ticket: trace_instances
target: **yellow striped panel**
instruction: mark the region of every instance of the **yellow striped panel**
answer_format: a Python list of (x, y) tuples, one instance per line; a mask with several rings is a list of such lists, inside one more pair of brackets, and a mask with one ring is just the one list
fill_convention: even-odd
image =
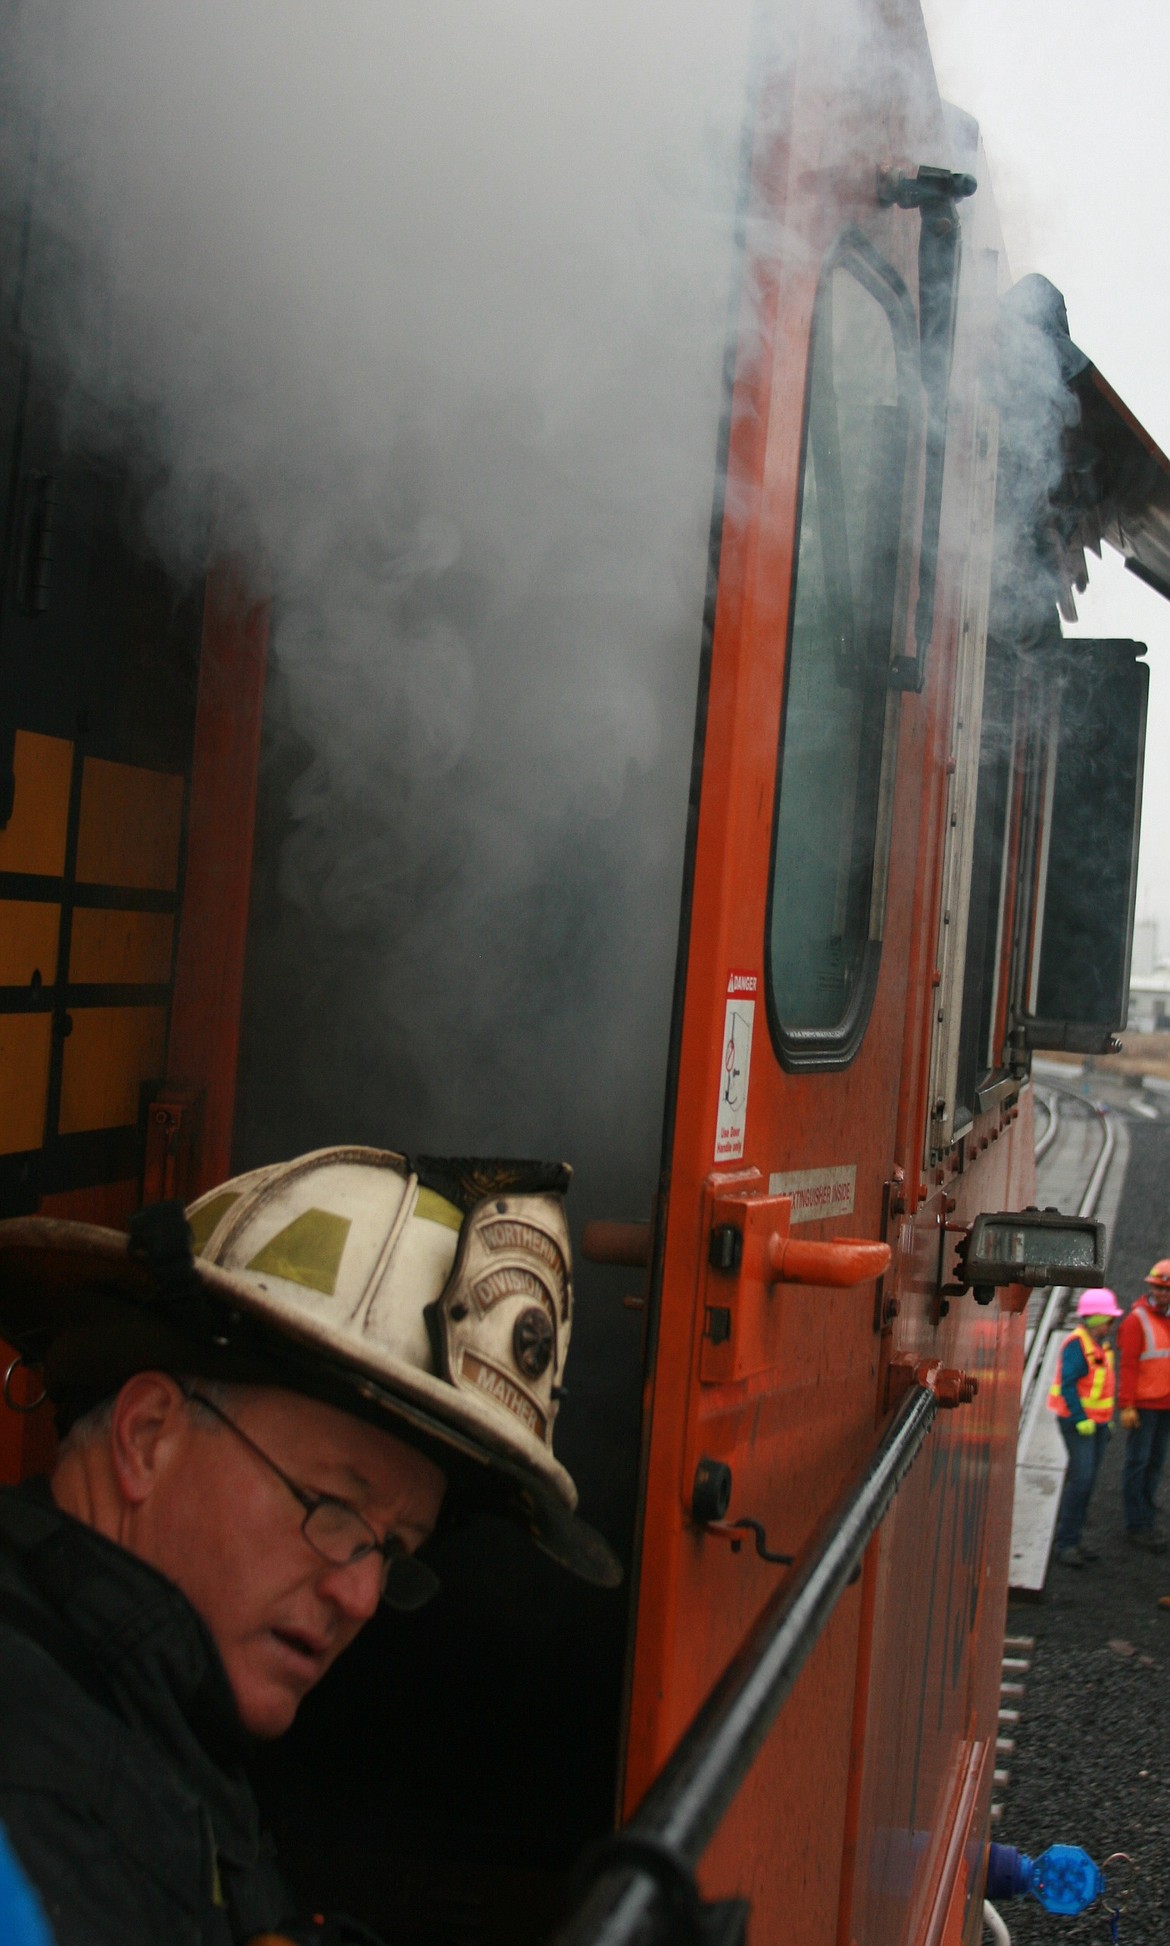
[(55, 979), (60, 912), (59, 906), (32, 901), (0, 901), (0, 985), (24, 986), (30, 984), (34, 972), (39, 972), (42, 985), (51, 985)]
[(47, 1014), (0, 1015), (0, 1154), (13, 1154), (42, 1147), (51, 1042), (51, 1017)]
[(6, 828), (0, 832), (0, 871), (60, 876), (64, 869), (73, 745), (65, 740), (18, 729), (15, 739), (14, 761), (15, 789), (13, 813)]
[(184, 793), (184, 777), (88, 757), (84, 764), (76, 875), (79, 882), (111, 884), (143, 889), (172, 890), (177, 880)]
[(166, 984), (171, 977), (174, 916), (165, 913), (77, 908), (73, 915), (69, 979), (76, 984)]
[(167, 1015), (162, 1007), (119, 1008), (79, 1008), (72, 1010), (73, 1029), (64, 1046), (59, 1132), (65, 1134), (137, 1123), (141, 1082), (161, 1077), (165, 1047)]

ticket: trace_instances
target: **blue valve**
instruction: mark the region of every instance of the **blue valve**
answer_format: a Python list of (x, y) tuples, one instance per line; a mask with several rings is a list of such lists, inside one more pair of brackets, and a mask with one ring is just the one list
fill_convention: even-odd
[(1012, 1847), (993, 1843), (989, 1847), (989, 1858), (986, 1896), (992, 1900), (1014, 1898), (1030, 1894), (1050, 1912), (1065, 1916), (1074, 1916), (1084, 1911), (1103, 1894), (1105, 1883), (1104, 1874), (1084, 1850), (1077, 1846), (1053, 1844), (1035, 1860)]

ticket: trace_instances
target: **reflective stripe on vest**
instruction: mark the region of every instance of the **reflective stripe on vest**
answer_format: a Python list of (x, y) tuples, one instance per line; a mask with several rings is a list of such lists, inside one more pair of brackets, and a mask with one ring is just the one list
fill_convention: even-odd
[(1069, 1418), (1069, 1411), (1063, 1396), (1060, 1377), (1064, 1350), (1074, 1340), (1080, 1344), (1089, 1367), (1085, 1376), (1077, 1381), (1076, 1389), (1082, 1406), (1082, 1416), (1097, 1424), (1108, 1424), (1113, 1416), (1114, 1392), (1114, 1361), (1111, 1346), (1098, 1344), (1083, 1327), (1077, 1327), (1063, 1342), (1057, 1366), (1057, 1374), (1048, 1396), (1048, 1406), (1060, 1417)]
[(1132, 1307), (1143, 1332), (1144, 1348), (1139, 1357), (1136, 1403), (1140, 1406), (1170, 1403), (1170, 1320), (1150, 1310), (1142, 1299)]

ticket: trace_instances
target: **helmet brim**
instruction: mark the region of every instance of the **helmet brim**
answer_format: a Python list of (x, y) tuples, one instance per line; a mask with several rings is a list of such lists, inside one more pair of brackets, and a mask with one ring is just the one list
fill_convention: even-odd
[(31, 1217), (0, 1221), (0, 1333), (28, 1364), (42, 1368), (48, 1395), (64, 1424), (114, 1392), (135, 1372), (151, 1368), (223, 1382), (280, 1386), (332, 1405), (419, 1447), (447, 1474), (459, 1499), (492, 1507), (518, 1521), (537, 1546), (579, 1577), (601, 1586), (617, 1586), (623, 1572), (607, 1541), (574, 1513), (575, 1488), (550, 1454), (547, 1479), (478, 1423), (473, 1403), (454, 1393), (446, 1400), (442, 1381), (395, 1367), (393, 1361), (366, 1365), (322, 1334), (290, 1330), (287, 1321), (267, 1310), (249, 1281), (195, 1257), (194, 1268), (202, 1304), (178, 1308), (160, 1293), (148, 1263), (130, 1254), (126, 1234), (73, 1220)]

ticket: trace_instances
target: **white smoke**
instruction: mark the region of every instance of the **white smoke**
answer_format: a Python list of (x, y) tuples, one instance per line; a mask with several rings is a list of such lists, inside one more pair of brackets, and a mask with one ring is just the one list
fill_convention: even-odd
[[(446, 981), (459, 1002), (441, 1032), (532, 1042), (534, 1014), (555, 1030), (558, 1004), (523, 971), (534, 945), (571, 1018), (594, 995), (585, 910), (548, 910), (580, 847), (598, 855), (582, 900), (630, 901), (630, 922), (652, 927), (665, 1012), (721, 402), (721, 374), (734, 282), (734, 225), (752, 46), (751, 5), (616, 4), (371, 5), (367, 2), (73, 0), (26, 14), (27, 99), (40, 92), (40, 164), (26, 322), (60, 372), (68, 437), (131, 461), (147, 494), (149, 531), (171, 564), (194, 576), (214, 545), (241, 553), (274, 608), (274, 731), (300, 752), (281, 785), (289, 826), (280, 846), (280, 961), (308, 926), (312, 958), (360, 940), (345, 969), (346, 1001), (361, 1012), (368, 1068), (389, 1050), (392, 1064)], [(453, 1139), (449, 1080), (401, 1139)], [(300, 1063), (311, 1098), (339, 1093), (335, 1039), (314, 1078), (311, 1046)], [(545, 945), (519, 917), (524, 899), (544, 901)], [(630, 826), (638, 788), (654, 800), (646, 836)], [(509, 1139), (552, 1137), (519, 1113)], [(581, 832), (618, 821), (600, 848)], [(484, 969), (484, 927), (494, 933), (494, 967)], [(473, 1116), (487, 1141), (497, 1107)]]
[[(58, 375), (66, 437), (130, 464), (146, 497), (149, 532), (175, 571), (197, 578), (213, 546), (239, 553), (274, 607), (268, 801), (258, 882), (244, 1121), (250, 1150), (307, 1143), (336, 1115), (341, 1133), (411, 1144), (563, 1147), (633, 1111), (644, 1159), (658, 1121), (723, 385), (729, 331), (750, 346), (752, 290), (737, 302), (735, 234), (743, 145), (761, 75), (772, 74), (768, 113), (786, 114), (784, 37), (803, 9), (738, 0), (500, 0), (407, 6), (404, 0), (204, 0), (25, 0), (14, 68), (25, 80), (9, 161), (37, 119), (39, 152), (25, 325)], [(945, 161), (938, 111), (907, 38), (882, 36), (882, 8), (841, 0), (823, 36), (826, 162), (849, 153), (849, 122), (888, 116), (891, 153)], [(807, 268), (807, 244), (775, 227), (762, 244), (782, 272)], [(17, 217), (28, 178), (11, 168)], [(803, 89), (819, 98), (806, 48)]]

